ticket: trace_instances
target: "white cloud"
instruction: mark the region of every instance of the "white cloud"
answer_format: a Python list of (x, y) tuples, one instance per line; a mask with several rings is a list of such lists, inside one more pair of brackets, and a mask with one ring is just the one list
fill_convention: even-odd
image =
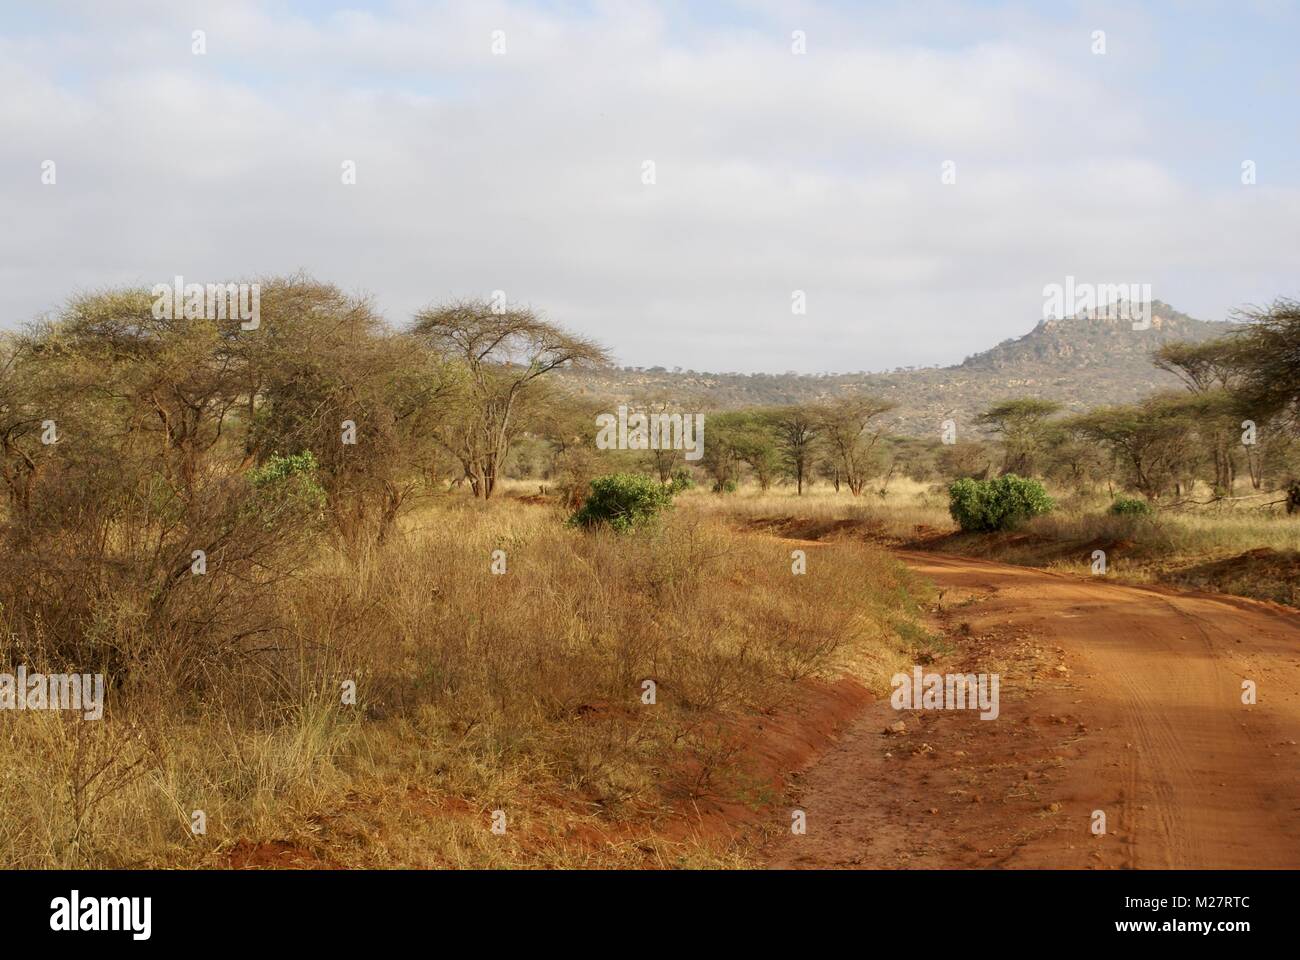
[[(715, 369), (878, 369), (901, 364), (948, 362), (1029, 328), (1041, 313), (1041, 286), (1064, 278), (1153, 282), (1157, 296), (1191, 312), (1218, 316), (1229, 305), (1276, 294), (1296, 261), (1297, 190), (1274, 186), (1241, 187), (1232, 171), (1208, 187), (1167, 162), (1179, 131), (1149, 109), (1145, 96), (1085, 55), (1086, 28), (960, 9), (951, 29), (971, 41), (921, 43), (905, 6), (886, 11), (872, 24), (832, 7), (750, 5), (744, 23), (693, 23), (682, 8), (598, 3), (589, 15), (505, 4), (398, 4), (391, 12), (341, 11), (310, 20), (267, 5), (239, 1), (214, 7), (147, 3), (125, 19), (88, 4), (46, 31), (0, 31), (0, 200), (7, 229), (0, 235), (0, 319), (13, 326), (80, 288), (187, 276), (225, 278), (303, 268), (348, 288), (372, 291), (395, 323), (429, 300), (501, 290), (607, 342), (624, 362)], [(796, 26), (809, 32), (809, 54), (791, 56), (788, 37)], [(207, 30), (208, 55), (190, 55), (190, 30)], [(791, 290), (807, 290), (809, 315), (790, 315)], [(58, 162), (58, 186), (39, 184), (41, 160)], [(506, 30), (507, 56), (491, 55), (491, 30)], [(340, 184), (342, 161), (357, 162), (357, 186)], [(940, 184), (942, 161), (956, 162), (957, 185)], [(657, 185), (641, 184), (642, 161), (657, 163)]]

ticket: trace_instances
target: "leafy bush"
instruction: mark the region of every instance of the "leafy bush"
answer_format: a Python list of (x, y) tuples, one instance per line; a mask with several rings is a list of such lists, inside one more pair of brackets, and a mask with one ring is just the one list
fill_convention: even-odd
[(689, 470), (683, 467), (675, 471), (669, 481), (668, 486), (673, 494), (679, 493), (692, 488), (695, 486), (695, 482)]
[(606, 525), (621, 533), (654, 520), (664, 508), (671, 505), (674, 490), (653, 478), (639, 474), (610, 474), (591, 480), (590, 492), (584, 503), (570, 518), (570, 524), (586, 527)]
[(1029, 518), (1048, 513), (1055, 504), (1038, 481), (1010, 474), (989, 480), (959, 479), (949, 486), (949, 512), (964, 532), (986, 532), (1010, 529)]
[(1117, 498), (1110, 507), (1110, 513), (1118, 516), (1151, 517), (1153, 513), (1151, 506), (1146, 500), (1138, 498)]
[(326, 494), (318, 479), (318, 464), (312, 452), (306, 451), (293, 455), (272, 455), (265, 463), (249, 472), (248, 480), (257, 495), (256, 509), (260, 511), (265, 522), (269, 524), (294, 519), (305, 521), (318, 516), (326, 506)]

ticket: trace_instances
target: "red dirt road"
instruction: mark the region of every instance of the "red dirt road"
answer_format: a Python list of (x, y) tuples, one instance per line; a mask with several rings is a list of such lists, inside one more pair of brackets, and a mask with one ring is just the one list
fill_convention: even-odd
[[(1076, 867), (1201, 868), (1300, 867), (1300, 616), (1286, 609), (1240, 599), (1091, 580), (955, 556), (900, 550), (899, 559), (941, 590), (939, 628), (953, 648), (924, 670), (1000, 674), (1000, 716), (983, 722), (975, 711), (894, 711), (887, 699), (874, 702), (846, 728), (835, 746), (793, 780), (791, 805), (807, 814), (807, 834), (783, 833), (764, 850), (772, 867)], [(1255, 682), (1258, 703), (1242, 704), (1242, 683)], [(1091, 831), (1096, 810), (1105, 814), (1105, 834)], [(905, 733), (884, 732), (902, 718)]]

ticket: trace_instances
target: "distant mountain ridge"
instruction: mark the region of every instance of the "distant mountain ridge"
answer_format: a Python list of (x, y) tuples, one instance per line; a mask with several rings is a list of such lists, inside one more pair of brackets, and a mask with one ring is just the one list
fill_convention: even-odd
[(556, 371), (562, 381), (581, 394), (612, 404), (663, 398), (689, 409), (712, 410), (812, 402), (859, 390), (868, 390), (898, 403), (891, 427), (899, 433), (917, 435), (936, 434), (943, 419), (956, 419), (959, 428), (973, 425), (973, 418), (994, 402), (1022, 395), (1060, 401), (1068, 410), (1079, 411), (1099, 405), (1132, 402), (1159, 390), (1178, 387), (1177, 379), (1151, 365), (1150, 354), (1164, 343), (1183, 340), (1197, 342), (1224, 335), (1233, 324), (1197, 320), (1159, 301), (1152, 301), (1150, 329), (1133, 331), (1131, 321), (1088, 316), (1043, 320), (1027, 333), (970, 356), (958, 365), (868, 374), (742, 374), (611, 367), (592, 371)]
[(1133, 360), (1147, 367), (1152, 351), (1165, 342), (1183, 340), (1196, 342), (1222, 335), (1229, 324), (1198, 320), (1176, 310), (1160, 301), (1151, 301), (1151, 330), (1134, 331), (1131, 321), (1091, 316), (1041, 320), (1027, 335), (1011, 339), (965, 359), (958, 369), (999, 371), (1054, 366), (1064, 369), (1082, 366), (1110, 369)]

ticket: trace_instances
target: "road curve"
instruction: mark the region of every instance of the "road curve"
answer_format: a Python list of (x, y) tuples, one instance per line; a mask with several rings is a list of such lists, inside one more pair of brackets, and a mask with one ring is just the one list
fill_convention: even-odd
[[(778, 837), (765, 852), (774, 867), (1084, 867), (1197, 868), (1300, 867), (1300, 617), (1292, 610), (1242, 599), (1118, 583), (929, 552), (897, 551), (900, 560), (941, 592), (937, 628), (951, 638), (951, 651), (924, 670), (1000, 673), (1002, 708), (996, 721), (960, 711), (894, 711), (886, 700), (873, 704), (820, 760), (794, 780), (791, 800), (806, 812), (807, 834)], [(1254, 683), (1256, 703), (1242, 703), (1245, 681)], [(901, 718), (906, 732), (887, 732)]]

